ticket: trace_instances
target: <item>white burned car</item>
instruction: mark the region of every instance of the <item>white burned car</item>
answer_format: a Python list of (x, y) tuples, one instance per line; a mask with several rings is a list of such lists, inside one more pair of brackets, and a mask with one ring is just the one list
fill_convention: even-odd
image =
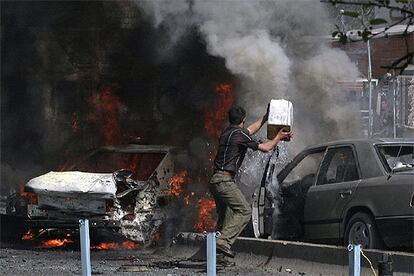
[(173, 174), (173, 163), (171, 159), (171, 148), (164, 146), (134, 145), (124, 145), (120, 146), (107, 146), (95, 150), (66, 171), (58, 172), (53, 171), (32, 179), (25, 186), (27, 202), (23, 209), (21, 205), (9, 208), (10, 212), (17, 212), (17, 215), (27, 215), (26, 224), (28, 228), (60, 228), (69, 229), (78, 227), (80, 218), (89, 218), (92, 230), (100, 229), (120, 234), (124, 237), (145, 244), (153, 240), (154, 236), (166, 218), (169, 199), (169, 181)]

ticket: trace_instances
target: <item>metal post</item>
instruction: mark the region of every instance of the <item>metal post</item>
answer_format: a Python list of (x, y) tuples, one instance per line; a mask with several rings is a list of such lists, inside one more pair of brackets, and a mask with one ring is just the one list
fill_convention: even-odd
[(82, 275), (85, 276), (91, 276), (91, 271), (90, 250), (90, 246), (89, 227), (89, 223), (88, 219), (81, 219), (80, 221), (79, 219), (80, 235), (81, 254), (82, 270)]
[(356, 245), (350, 244), (348, 245), (349, 257), (349, 275), (352, 276), (360, 276), (360, 261), (361, 249), (361, 245)]
[(210, 276), (216, 276), (216, 233), (214, 232), (208, 232), (207, 235), (207, 275)]
[(368, 135), (370, 137), (372, 137), (373, 133), (373, 120), (372, 101), (372, 74), (371, 55), (370, 44), (370, 40), (367, 41), (368, 62), (368, 77), (367, 77), (369, 88), (369, 108)]
[(388, 254), (383, 254), (383, 256), (382, 261), (379, 261), (378, 264), (378, 276), (392, 276), (393, 274), (393, 264), (391, 258), (392, 257)]
[(396, 118), (397, 96), (397, 87), (398, 83), (396, 74), (395, 73), (395, 68), (393, 71), (394, 80), (393, 81), (393, 138), (396, 138), (397, 136), (397, 123)]

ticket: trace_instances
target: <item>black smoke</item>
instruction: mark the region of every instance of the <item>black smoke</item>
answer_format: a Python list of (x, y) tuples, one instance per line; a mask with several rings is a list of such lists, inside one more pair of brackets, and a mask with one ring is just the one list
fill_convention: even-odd
[[(110, 87), (123, 105), (118, 115), (119, 119), (120, 143), (132, 142), (129, 137), (141, 136), (140, 144), (164, 144), (183, 147), (186, 151), (181, 163), (196, 172), (209, 173), (204, 169), (211, 165), (208, 159), (209, 143), (213, 141), (204, 130), (204, 117), (206, 110), (214, 108), (216, 97), (213, 87), (223, 81), (237, 83), (237, 79), (226, 69), (223, 59), (209, 55), (204, 41), (197, 28), (188, 28), (178, 42), (170, 46), (168, 36), (168, 26), (161, 25), (156, 28), (149, 18), (135, 5), (128, 2), (92, 1), (34, 1), (20, 2), (2, 1), (1, 9), (1, 195), (7, 195), (30, 178), (54, 169), (70, 156), (77, 156), (89, 149), (103, 145), (104, 141), (98, 130), (99, 126), (90, 123), (87, 116), (90, 111), (90, 98), (104, 87)], [(78, 130), (74, 132), (72, 124), (76, 118)]]

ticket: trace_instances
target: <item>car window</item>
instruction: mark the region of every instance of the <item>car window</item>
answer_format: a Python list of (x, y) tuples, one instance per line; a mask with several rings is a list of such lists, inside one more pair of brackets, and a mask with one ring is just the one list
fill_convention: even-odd
[(340, 147), (336, 148), (332, 148), (328, 150), (324, 159), (322, 163), (317, 183), (319, 185), (344, 182), (358, 180), (359, 178), (355, 157), (351, 147)]
[(318, 169), (324, 153), (324, 151), (319, 151), (321, 152), (312, 153), (304, 157), (291, 171), (286, 177), (282, 183), (293, 183), (293, 182), (306, 179), (307, 182), (311, 182), (310, 185), (314, 183), (314, 178)]
[(408, 145), (376, 145), (380, 156), (386, 166), (386, 168), (389, 172), (390, 170), (407, 169), (414, 169), (414, 145), (406, 144)]
[(351, 147), (340, 147), (338, 148), (334, 148), (328, 149), (325, 157), (322, 163), (318, 178), (317, 185), (329, 184), (334, 183), (338, 183), (357, 180), (359, 179), (358, 171), (354, 154)]

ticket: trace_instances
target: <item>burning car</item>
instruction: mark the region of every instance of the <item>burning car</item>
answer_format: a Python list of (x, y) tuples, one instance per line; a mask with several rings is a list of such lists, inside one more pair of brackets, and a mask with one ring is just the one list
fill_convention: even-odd
[[(360, 244), (366, 248), (397, 247), (412, 247), (414, 243), (413, 239), (414, 217), (414, 139), (366, 139), (358, 140), (338, 141), (310, 147), (301, 152), (273, 178), (274, 166), (267, 165), (261, 186), (255, 193), (253, 203), (253, 226), (256, 237), (266, 237), (271, 235), (275, 238), (336, 243), (351, 244)], [(268, 188), (275, 180), (278, 188), (276, 194), (272, 194)]]
[(19, 215), (27, 218), (25, 222), (26, 226), (31, 229), (49, 228), (62, 229), (77, 229), (81, 218), (89, 218), (92, 230), (108, 231), (112, 234), (119, 234), (126, 238), (146, 245), (153, 240), (167, 216), (167, 209), (170, 197), (170, 188), (169, 181), (174, 173), (173, 162), (171, 158), (172, 148), (165, 146), (133, 145), (123, 145), (121, 146), (106, 146), (93, 151), (65, 171), (55, 172), (50, 172), (32, 179), (25, 185), (23, 198), (9, 200), (7, 211), (8, 215)]

